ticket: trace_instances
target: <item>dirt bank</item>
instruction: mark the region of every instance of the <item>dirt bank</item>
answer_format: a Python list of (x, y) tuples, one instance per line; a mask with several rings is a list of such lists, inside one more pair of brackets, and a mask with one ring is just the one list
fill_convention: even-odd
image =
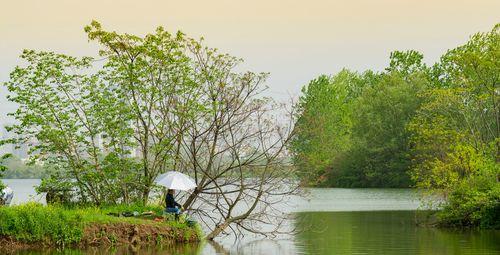
[[(195, 228), (183, 228), (181, 229), (161, 224), (136, 224), (124, 222), (118, 223), (92, 223), (85, 226), (81, 240), (70, 247), (83, 248), (91, 246), (110, 246), (133, 245), (150, 245), (174, 243), (199, 242), (200, 238)], [(0, 236), (0, 254), (12, 254), (20, 250), (37, 249), (43, 248), (58, 247), (59, 245), (48, 240), (41, 242), (32, 242), (20, 241), (7, 236)]]

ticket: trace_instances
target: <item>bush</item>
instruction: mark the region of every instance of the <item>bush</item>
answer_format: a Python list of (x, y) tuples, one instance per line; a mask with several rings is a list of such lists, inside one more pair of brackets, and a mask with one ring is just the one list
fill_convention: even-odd
[(61, 246), (78, 242), (82, 238), (83, 228), (82, 215), (77, 212), (71, 212), (58, 207), (50, 206), (44, 206), (34, 203), (29, 203), (24, 205), (9, 207), (0, 207), (0, 236), (8, 236), (13, 237), (18, 240), (30, 242), (43, 242), (54, 243)]
[(438, 215), (441, 225), (456, 227), (476, 227), (494, 229), (500, 229), (500, 184), (497, 180), (494, 171), (489, 173), (485, 173), (471, 177), (457, 186), (451, 193), (446, 204), (443, 209)]
[(0, 207), (0, 237), (5, 236), (10, 237), (23, 242), (34, 243), (39, 243), (63, 247), (69, 245), (76, 244), (82, 240), (85, 227), (90, 224), (128, 223), (131, 224), (167, 224), (175, 234), (182, 234), (188, 237), (195, 235), (201, 240), (202, 233), (198, 225), (190, 226), (185, 222), (157, 222), (145, 219), (133, 217), (119, 217), (109, 216), (108, 213), (112, 213), (131, 212), (136, 211), (140, 213), (147, 211), (152, 211), (158, 214), (162, 214), (162, 208), (158, 206), (126, 205), (118, 205), (98, 207), (88, 207), (52, 205), (43, 205), (35, 203), (29, 203), (21, 205), (8, 207)]

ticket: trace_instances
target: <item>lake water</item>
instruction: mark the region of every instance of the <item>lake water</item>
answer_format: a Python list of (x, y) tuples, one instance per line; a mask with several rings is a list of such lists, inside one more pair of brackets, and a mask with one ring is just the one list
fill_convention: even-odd
[[(19, 253), (28, 255), (69, 254), (147, 254), (153, 255), (184, 254), (348, 254), (500, 254), (500, 231), (454, 230), (415, 226), (415, 220), (418, 215), (415, 211), (419, 208), (418, 195), (411, 189), (345, 189), (329, 188), (327, 189), (309, 189), (307, 199), (296, 198), (289, 210), (293, 217), (292, 224), (302, 230), (296, 234), (276, 240), (263, 239), (249, 236), (237, 241), (231, 238), (221, 238), (212, 243), (208, 242), (197, 244), (177, 245), (170, 247), (154, 247), (134, 248), (130, 247), (106, 248), (93, 248), (85, 250), (63, 250), (23, 251)], [(15, 192), (14, 203), (20, 203), (32, 200), (42, 202), (42, 197), (36, 195), (33, 188), (40, 180), (4, 180)]]

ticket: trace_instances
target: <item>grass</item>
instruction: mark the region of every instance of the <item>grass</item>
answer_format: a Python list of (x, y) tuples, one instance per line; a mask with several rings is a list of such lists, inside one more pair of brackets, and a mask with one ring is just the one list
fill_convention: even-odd
[(152, 206), (124, 205), (97, 207), (80, 207), (66, 208), (61, 206), (47, 205), (43, 205), (35, 203), (28, 203), (22, 205), (7, 207), (0, 207), (0, 236), (9, 237), (26, 243), (36, 242), (60, 246), (76, 244), (82, 240), (85, 227), (92, 224), (108, 224), (119, 223), (142, 224), (169, 226), (174, 231), (187, 237), (194, 235), (202, 236), (199, 226), (189, 227), (186, 223), (171, 221), (162, 221), (158, 222), (151, 220), (132, 217), (118, 217), (106, 215), (109, 213), (118, 213), (126, 211), (135, 211), (139, 212), (152, 211), (161, 216), (162, 207)]

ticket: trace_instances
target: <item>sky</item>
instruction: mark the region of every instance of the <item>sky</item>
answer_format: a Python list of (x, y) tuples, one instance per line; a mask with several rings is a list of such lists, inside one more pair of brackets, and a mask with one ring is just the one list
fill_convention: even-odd
[[(477, 32), (491, 30), (495, 23), (500, 22), (500, 0), (297, 0), (176, 0), (81, 0), (0, 0), (0, 83), (8, 80), (9, 74), (16, 65), (22, 64), (18, 57), (23, 49), (52, 51), (78, 56), (97, 56), (98, 45), (89, 42), (82, 28), (93, 20), (99, 21), (105, 29), (142, 35), (152, 32), (159, 25), (172, 32), (180, 30), (192, 37), (204, 37), (207, 45), (244, 59), (242, 68), (253, 71), (270, 73), (268, 95), (281, 99), (299, 96), (301, 87), (320, 74), (332, 74), (344, 68), (360, 71), (370, 69), (379, 71), (386, 68), (390, 51), (414, 49), (424, 53), (426, 63), (433, 63), (447, 50), (466, 42), (469, 36)], [(15, 110), (16, 106), (5, 99), (6, 90), (3, 86), (0, 90), (0, 125), (10, 122), (5, 113)]]

